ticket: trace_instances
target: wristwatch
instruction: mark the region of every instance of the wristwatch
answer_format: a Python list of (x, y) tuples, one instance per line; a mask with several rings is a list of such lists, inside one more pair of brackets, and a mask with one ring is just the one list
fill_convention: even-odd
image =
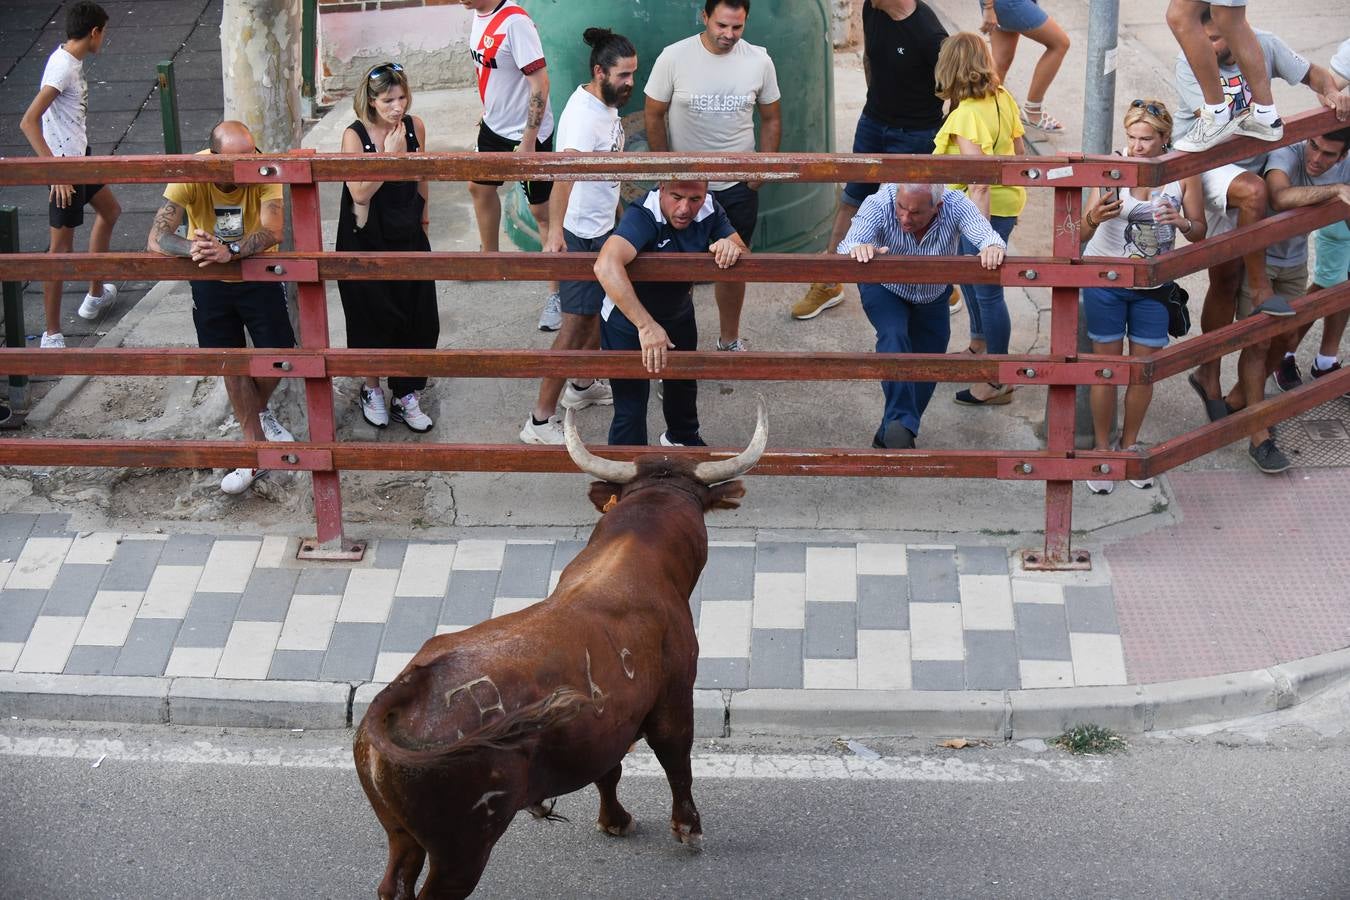
[(231, 242), (226, 245), (232, 259), (240, 256), (240, 245), (236, 242)]

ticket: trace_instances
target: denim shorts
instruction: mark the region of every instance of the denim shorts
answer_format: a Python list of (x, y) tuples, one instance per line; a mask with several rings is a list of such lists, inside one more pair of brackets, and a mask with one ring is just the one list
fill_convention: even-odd
[(1109, 343), (1123, 339), (1128, 335), (1131, 344), (1159, 348), (1167, 346), (1169, 339), (1168, 331), (1169, 313), (1164, 303), (1147, 292), (1122, 288), (1086, 288), (1082, 291), (1083, 307), (1089, 337), (1096, 343)]
[[(930, 129), (907, 129), (889, 125), (863, 114), (859, 118), (854, 137), (853, 153), (863, 153), (932, 154), (938, 127)], [(879, 183), (847, 183), (844, 189), (844, 202), (852, 206), (860, 206), (864, 200), (878, 190)]]
[(1320, 287), (1333, 287), (1350, 279), (1350, 228), (1344, 220), (1327, 226), (1315, 232), (1314, 241), (1316, 260), (1313, 282)]
[(1039, 7), (1038, 0), (995, 0), (994, 5), (999, 30), (1010, 32), (1025, 32), (1041, 27), (1049, 18), (1048, 14)]
[[(577, 315), (599, 315), (605, 291), (596, 279), (586, 281), (561, 281), (559, 286), (561, 310), (565, 313)], [(610, 235), (606, 234), (595, 238), (581, 238), (564, 228), (564, 239), (567, 252), (598, 252)]]

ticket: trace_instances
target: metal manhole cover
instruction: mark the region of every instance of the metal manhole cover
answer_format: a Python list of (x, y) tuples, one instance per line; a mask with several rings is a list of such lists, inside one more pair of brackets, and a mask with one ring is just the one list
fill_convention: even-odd
[(1278, 444), (1297, 467), (1335, 467), (1350, 466), (1350, 399), (1338, 397), (1278, 425)]

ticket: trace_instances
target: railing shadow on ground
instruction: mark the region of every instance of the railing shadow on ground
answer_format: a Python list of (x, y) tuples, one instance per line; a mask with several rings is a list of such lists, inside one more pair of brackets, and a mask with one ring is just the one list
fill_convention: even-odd
[[(1141, 159), (1073, 154), (1050, 157), (948, 157), (836, 154), (550, 154), (546, 156), (484, 153), (219, 155), (0, 159), (0, 184), (200, 182), (285, 184), (289, 189), (294, 248), (213, 268), (208, 277), (190, 261), (148, 253), (0, 254), (0, 281), (113, 278), (179, 281), (208, 278), (292, 282), (298, 285), (299, 346), (293, 350), (126, 349), (0, 349), (6, 372), (28, 375), (245, 375), (304, 379), (310, 441), (300, 443), (0, 439), (0, 464), (173, 468), (254, 467), (312, 473), (317, 536), (300, 544), (304, 559), (357, 559), (365, 545), (343, 535), (340, 470), (575, 472), (564, 448), (489, 444), (408, 444), (392, 455), (385, 444), (336, 440), (332, 378), (369, 376), (648, 378), (637, 352), (502, 350), (351, 350), (330, 348), (325, 281), (406, 279), (532, 281), (593, 279), (594, 254), (324, 252), (318, 183), (351, 180), (724, 180), (996, 183), (1054, 190), (1052, 257), (1009, 257), (998, 271), (985, 271), (974, 257), (878, 257), (868, 264), (868, 282), (1000, 284), (1052, 289), (1050, 349), (1046, 354), (985, 355), (777, 352), (685, 352), (671, 356), (666, 377), (739, 380), (875, 380), (980, 381), (1048, 387), (1045, 448), (1036, 451), (933, 449), (774, 448), (763, 454), (754, 474), (969, 478), (1045, 481), (1045, 546), (1021, 551), (1028, 569), (1087, 568), (1090, 554), (1070, 546), (1073, 481), (1147, 479), (1350, 391), (1350, 369), (1328, 376), (1140, 452), (1074, 450), (1074, 397), (1076, 385), (1152, 384), (1350, 306), (1350, 282), (1296, 300), (1293, 318), (1252, 317), (1140, 358), (1078, 354), (1079, 289), (1091, 286), (1140, 287), (1171, 280), (1339, 220), (1345, 215), (1337, 202), (1287, 212), (1149, 261), (1081, 256), (1082, 188), (1155, 186), (1339, 127), (1330, 110), (1292, 116), (1278, 145), (1240, 137), (1206, 153)], [(859, 263), (835, 254), (757, 254), (724, 271), (707, 258), (644, 253), (629, 268), (634, 281), (858, 282)], [(701, 458), (725, 458), (739, 448), (665, 451)], [(630, 459), (649, 450), (629, 447), (600, 450), (613, 458)]]

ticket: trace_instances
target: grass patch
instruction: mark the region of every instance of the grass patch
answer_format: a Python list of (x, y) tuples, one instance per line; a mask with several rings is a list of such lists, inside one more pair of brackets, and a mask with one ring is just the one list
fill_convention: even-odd
[(1075, 755), (1100, 755), (1125, 751), (1128, 745), (1122, 737), (1109, 729), (1090, 723), (1079, 723), (1049, 742)]

